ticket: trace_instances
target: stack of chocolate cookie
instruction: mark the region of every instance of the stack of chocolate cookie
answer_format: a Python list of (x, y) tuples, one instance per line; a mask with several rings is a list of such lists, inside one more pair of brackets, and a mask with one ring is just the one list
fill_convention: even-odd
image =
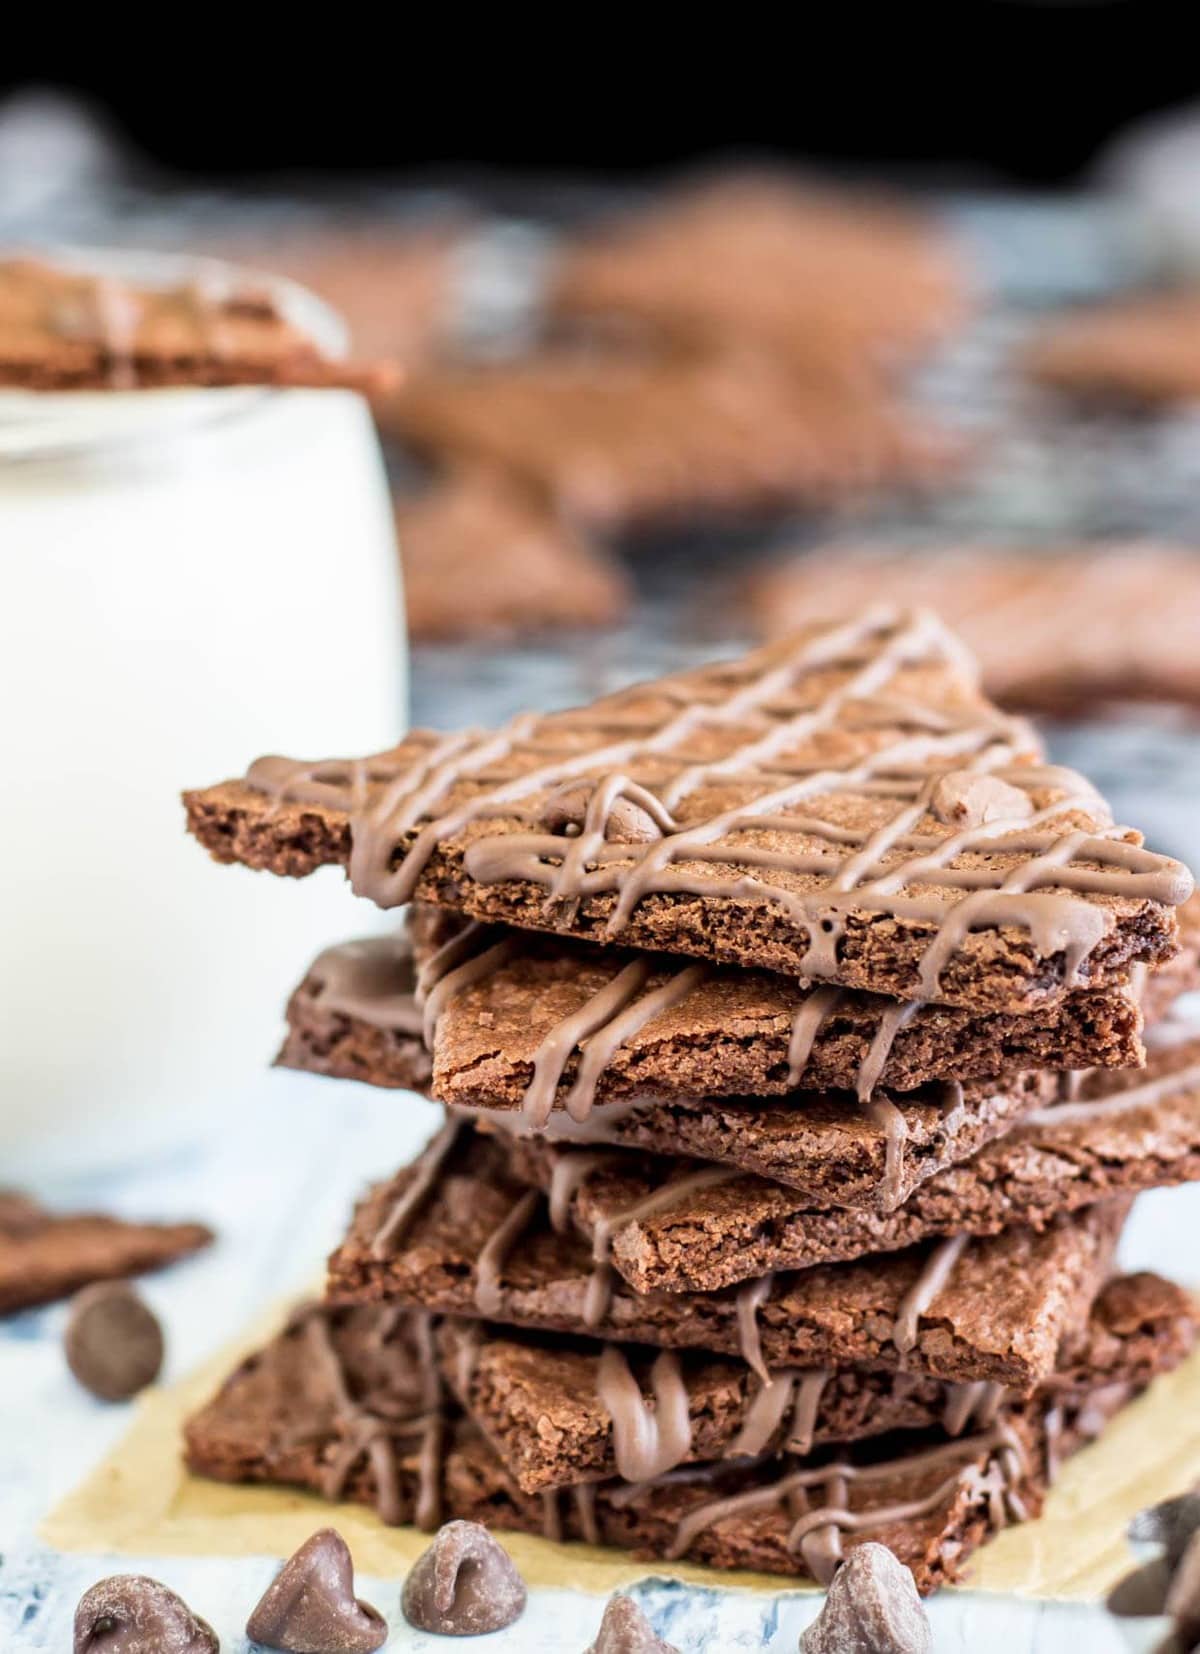
[[(828, 1580), (846, 1545), (882, 1539), (931, 1590), (998, 1526), (1036, 1513), (1057, 1461), (1190, 1347), (1194, 1318), (1186, 1295), (1158, 1277), (1114, 1275), (1112, 1262), (1133, 1190), (1200, 1177), (1200, 1043), (1163, 1013), (1196, 967), (1173, 911), (1192, 891), (1185, 868), (1144, 848), (1079, 775), (1046, 764), (1031, 729), (981, 698), (970, 658), (932, 615), (879, 607), (838, 625), (811, 628), (744, 659), (643, 684), (583, 708), (445, 737), (417, 731), (391, 752), (360, 761), (259, 760), (244, 779), (188, 796), (190, 828), (217, 858), (296, 876), (342, 862), (361, 896), (408, 912), (402, 935), (328, 950), (290, 1003), (286, 1064), (388, 1086), (429, 1088), (448, 1116), (419, 1159), (368, 1194), (330, 1265), (328, 1294), (236, 1373), (188, 1429), (192, 1467), (223, 1478), (280, 1480), (376, 1503), (387, 1520), (435, 1522), (440, 1512), (563, 1537)], [(1161, 1021), (1143, 1070), (1145, 1015)]]

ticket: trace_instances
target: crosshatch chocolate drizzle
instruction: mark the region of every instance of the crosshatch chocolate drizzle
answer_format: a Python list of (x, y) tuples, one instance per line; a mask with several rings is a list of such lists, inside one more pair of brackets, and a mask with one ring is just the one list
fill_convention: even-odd
[[(530, 828), (472, 837), (462, 853), (466, 875), (481, 884), (526, 880), (546, 891), (544, 921), (552, 928), (567, 922), (582, 896), (615, 896), (605, 933), (617, 937), (642, 899), (657, 893), (765, 901), (779, 907), (808, 939), (801, 974), (821, 980), (838, 974), (838, 948), (850, 913), (876, 912), (934, 930), (922, 955), (912, 998), (936, 998), (942, 971), (972, 930), (1000, 925), (1026, 928), (1041, 956), (1063, 955), (1068, 988), (1109, 926), (1105, 911), (1086, 896), (1107, 893), (1177, 904), (1190, 893), (1191, 879), (1180, 864), (1145, 850), (1105, 823), (1103, 802), (1080, 776), (1032, 762), (1038, 746), (1026, 726), (979, 702), (939, 709), (886, 693), (903, 667), (925, 662), (972, 670), (954, 639), (931, 614), (876, 607), (853, 621), (801, 636), (785, 649), (627, 691), (591, 707), (542, 719), (524, 714), (497, 731), (436, 737), (422, 731), (390, 755), (310, 764), (270, 757), (252, 765), (246, 783), (283, 803), (318, 803), (350, 813), (350, 877), (355, 890), (388, 909), (411, 901), (428, 861), (445, 841), (490, 820)], [(941, 835), (919, 827), (937, 809), (937, 788), (950, 775), (990, 777), (1003, 804)], [(837, 769), (787, 761), (789, 749), (834, 729), (897, 731), (896, 738)], [(873, 829), (843, 827), (802, 812), (805, 802), (836, 790), (894, 799), (895, 813)], [(750, 797), (721, 813), (689, 822), (679, 812), (698, 790), (714, 782), (734, 783)], [(686, 741), (700, 731), (732, 738), (720, 756), (687, 752)], [(817, 847), (779, 850), (758, 842), (764, 832), (815, 839)], [(583, 781), (592, 788), (581, 822), (558, 802)], [(816, 887), (795, 892), (772, 878), (772, 871), (817, 876)], [(812, 706), (803, 691), (814, 674), (833, 672), (834, 682)], [(994, 848), (1022, 858), (1009, 869), (970, 855)], [(647, 697), (675, 709), (662, 718), (643, 711)], [(1072, 811), (1083, 811), (1094, 827), (1064, 827)], [(1029, 794), (1048, 788), (1058, 795), (1039, 810)], [(952, 895), (916, 889), (935, 880)]]

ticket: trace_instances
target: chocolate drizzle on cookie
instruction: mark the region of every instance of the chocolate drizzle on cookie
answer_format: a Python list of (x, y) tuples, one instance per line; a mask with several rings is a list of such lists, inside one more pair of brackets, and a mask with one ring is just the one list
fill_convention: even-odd
[[(997, 1529), (1029, 1515), (1017, 1488), (1029, 1465), (1025, 1447), (1008, 1421), (1000, 1421), (985, 1432), (877, 1463), (857, 1464), (839, 1460), (820, 1466), (784, 1467), (776, 1479), (700, 1504), (683, 1516), (665, 1553), (672, 1560), (686, 1555), (700, 1534), (725, 1518), (782, 1506), (793, 1519), (786, 1540), (788, 1550), (800, 1554), (815, 1579), (827, 1585), (842, 1558), (842, 1534), (868, 1532), (930, 1513), (960, 1488), (987, 1506), (990, 1523)], [(876, 1484), (904, 1476), (907, 1481), (945, 1463), (949, 1474), (928, 1493), (916, 1498), (872, 1504), (851, 1499), (850, 1488), (867, 1495)], [(610, 1496), (614, 1508), (623, 1509), (669, 1481), (702, 1482), (721, 1478), (723, 1465), (710, 1464), (676, 1470), (656, 1479), (619, 1488)]]
[[(481, 885), (524, 882), (545, 890), (541, 925), (568, 928), (583, 897), (612, 896), (605, 935), (618, 937), (639, 904), (656, 894), (770, 903), (806, 937), (801, 974), (819, 979), (838, 976), (840, 943), (852, 915), (880, 914), (931, 932), (907, 998), (937, 998), (942, 973), (972, 931), (1000, 926), (1025, 929), (1041, 958), (1061, 958), (1061, 981), (1072, 987), (1113, 921), (1094, 896), (1112, 895), (1171, 904), (1186, 898), (1192, 882), (1180, 864), (1142, 849), (1106, 823), (1103, 804), (1081, 777), (1030, 762), (1038, 747), (1026, 727), (971, 697), (933, 708), (890, 690), (905, 667), (934, 666), (958, 672), (964, 685), (970, 670), (953, 639), (931, 615), (880, 608), (732, 666), (717, 666), (629, 691), (587, 708), (540, 719), (525, 714), (497, 732), (441, 738), (418, 734), (397, 751), (357, 764), (260, 759), (247, 783), (283, 803), (316, 803), (350, 812), (350, 876), (355, 890), (387, 908), (412, 900), (431, 857), (452, 839), (460, 844), (465, 875)], [(940, 824), (933, 806), (947, 775), (993, 778), (1023, 803), (1011, 816), (984, 809)], [(894, 800), (897, 808), (878, 825), (844, 825), (804, 806), (846, 794)], [(834, 730), (863, 737), (845, 765), (788, 760), (788, 754)], [(594, 788), (582, 822), (555, 833), (544, 828), (547, 805), (583, 779)], [(699, 791), (718, 784), (743, 795), (742, 801), (688, 821), (683, 811)], [(608, 832), (617, 804), (635, 806), (642, 832)], [(776, 847), (780, 837), (803, 840), (793, 849)], [(701, 750), (687, 751), (699, 731), (706, 737)]]
[(337, 1311), (333, 1306), (316, 1303), (303, 1306), (293, 1317), (289, 1328), (307, 1341), (314, 1367), (321, 1373), (335, 1412), (340, 1444), (322, 1472), (321, 1495), (330, 1500), (341, 1499), (356, 1468), (365, 1460), (371, 1471), (376, 1507), (383, 1521), (393, 1526), (406, 1519), (400, 1492), (398, 1444), (416, 1446), (418, 1483), (415, 1520), (420, 1528), (431, 1531), (440, 1521), (445, 1422), (441, 1385), (432, 1338), (432, 1317), (426, 1313), (401, 1311), (381, 1317), (375, 1334), (381, 1345), (389, 1342), (402, 1328), (411, 1332), (420, 1390), (416, 1412), (397, 1416), (380, 1413), (353, 1397), (332, 1326)]

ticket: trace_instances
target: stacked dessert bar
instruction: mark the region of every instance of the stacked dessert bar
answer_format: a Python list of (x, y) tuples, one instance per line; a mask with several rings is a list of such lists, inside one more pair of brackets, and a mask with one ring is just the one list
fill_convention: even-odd
[[(829, 1580), (846, 1546), (882, 1539), (931, 1590), (998, 1526), (1036, 1514), (1057, 1462), (1190, 1347), (1194, 1312), (1181, 1290), (1156, 1276), (1114, 1274), (1114, 1253), (1134, 1190), (1200, 1177), (1200, 1042), (1167, 1013), (1196, 970), (1174, 911), (1192, 891), (1185, 868), (1144, 848), (1079, 775), (1045, 763), (1032, 730), (982, 699), (970, 658), (931, 615), (878, 607), (837, 626), (811, 628), (744, 659), (655, 680), (578, 709), (445, 737), (417, 731), (391, 752), (360, 761), (259, 760), (244, 779), (188, 795), (190, 829), (217, 858), (296, 877), (341, 862), (359, 894), (405, 915), (397, 935), (329, 949), (292, 996), (282, 1062), (308, 1070), (431, 1092), (447, 1116), (419, 1159), (367, 1194), (330, 1266), (327, 1296), (239, 1369), (187, 1431), (190, 1465), (213, 1477), (283, 1481), (375, 1503), (387, 1521), (437, 1522), (441, 1513), (664, 1556)], [(1147, 1067), (1143, 1018), (1156, 1022)]]

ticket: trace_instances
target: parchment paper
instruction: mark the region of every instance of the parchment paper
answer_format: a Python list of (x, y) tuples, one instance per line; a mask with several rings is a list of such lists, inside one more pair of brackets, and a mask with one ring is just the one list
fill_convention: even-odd
[[(274, 1488), (229, 1486), (192, 1477), (184, 1469), (179, 1454), (183, 1420), (209, 1397), (237, 1360), (271, 1336), (284, 1320), (281, 1310), (184, 1382), (148, 1393), (138, 1405), (131, 1428), (116, 1448), (47, 1518), (40, 1533), (47, 1544), (62, 1550), (150, 1555), (288, 1555), (319, 1526), (333, 1524), (343, 1533), (362, 1571), (380, 1575), (401, 1574), (430, 1541), (414, 1529), (387, 1528), (367, 1507), (349, 1504), (333, 1507), (311, 1495)], [(965, 1585), (975, 1590), (1078, 1600), (1098, 1599), (1132, 1565), (1123, 1530), (1133, 1512), (1200, 1481), (1200, 1355), (1199, 1351), (1181, 1369), (1162, 1379), (1113, 1421), (1101, 1439), (1066, 1463), (1040, 1520), (1011, 1528), (975, 1554)], [(784, 1585), (778, 1576), (727, 1573), (681, 1564), (637, 1563), (610, 1549), (559, 1544), (512, 1533), (504, 1541), (529, 1584), (605, 1594), (650, 1575), (778, 1592)]]

